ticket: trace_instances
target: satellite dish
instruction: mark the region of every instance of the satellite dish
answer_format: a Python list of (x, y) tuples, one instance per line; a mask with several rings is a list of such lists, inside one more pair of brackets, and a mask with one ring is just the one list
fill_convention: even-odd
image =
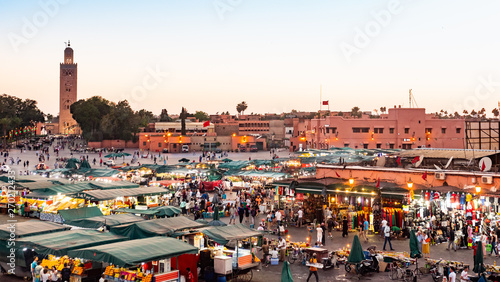
[(443, 168), (447, 169), (451, 163), (453, 159), (453, 155), (452, 158), (451, 156), (447, 163), (445, 167)]
[(419, 167), (423, 161), (424, 157), (422, 154), (420, 157), (419, 155), (419, 160), (415, 163), (415, 167)]
[(497, 188), (495, 187), (493, 187), (489, 190), (494, 193), (497, 192)]
[(490, 158), (488, 157), (483, 157), (479, 162), (479, 167), (480, 171), (484, 172), (489, 171), (490, 171), (492, 164), (492, 162)]
[(434, 163), (434, 167), (438, 170), (442, 170), (440, 167), (435, 164)]

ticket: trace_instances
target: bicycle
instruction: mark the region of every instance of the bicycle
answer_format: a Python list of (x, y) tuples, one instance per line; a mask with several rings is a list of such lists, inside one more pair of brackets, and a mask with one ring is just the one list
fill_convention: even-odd
[(393, 264), (391, 264), (391, 268), (390, 275), (391, 280), (395, 280), (404, 279), (406, 275), (406, 270), (407, 272), (409, 265), (412, 263), (405, 261), (403, 262), (393, 262)]

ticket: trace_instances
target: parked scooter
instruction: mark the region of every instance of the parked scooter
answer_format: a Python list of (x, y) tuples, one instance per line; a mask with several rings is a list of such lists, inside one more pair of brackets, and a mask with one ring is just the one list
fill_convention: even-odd
[(368, 250), (370, 253), (371, 260), (364, 260), (360, 262), (360, 263), (356, 265), (356, 272), (359, 274), (364, 275), (370, 272), (379, 272), (379, 261), (384, 259), (381, 255), (376, 253), (376, 248), (377, 247), (373, 246), (368, 248)]
[(431, 265), (429, 272), (430, 272), (434, 282), (442, 281), (443, 277), (443, 273), (440, 270), (440, 264), (442, 260), (440, 260), (436, 263)]
[(336, 256), (336, 252), (334, 251), (330, 252), (329, 251), (328, 257), (322, 259), (323, 266), (323, 270), (326, 270), (330, 268), (339, 268), (339, 264), (340, 264)]

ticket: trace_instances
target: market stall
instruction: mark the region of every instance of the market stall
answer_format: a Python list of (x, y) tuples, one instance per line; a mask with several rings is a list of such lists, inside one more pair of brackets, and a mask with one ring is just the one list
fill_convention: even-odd
[(76, 226), (82, 228), (97, 229), (105, 227), (108, 231), (110, 227), (131, 223), (145, 221), (142, 217), (131, 214), (112, 214), (114, 215), (109, 215), (103, 216), (105, 215), (83, 218), (77, 218), (70, 220), (65, 221), (65, 224), (72, 226)]
[[(185, 254), (198, 254), (197, 248), (173, 238), (163, 237), (154, 237), (107, 244), (98, 246), (79, 249), (70, 251), (69, 256), (75, 258), (79, 258), (84, 260), (95, 261), (111, 264), (105, 271), (108, 280), (113, 280), (122, 278), (126, 280), (135, 280), (135, 278), (141, 278), (142, 282), (151, 281), (153, 273), (156, 281), (180, 281), (180, 275), (185, 272), (185, 268), (179, 270), (179, 265), (184, 265), (183, 263), (190, 265), (196, 265), (196, 260), (191, 256), (185, 257), (183, 261), (178, 257)], [(179, 258), (175, 263), (172, 263), (171, 258)], [(194, 274), (197, 280), (196, 272)], [(192, 259), (186, 262), (184, 261)]]
[(146, 209), (137, 209), (123, 208), (115, 209), (114, 212), (117, 213), (129, 213), (143, 215), (147, 217), (155, 217), (159, 218), (166, 217), (171, 217), (176, 216), (181, 214), (181, 209), (177, 207), (173, 206), (156, 206), (158, 207), (154, 207)]
[(69, 227), (54, 223), (35, 220), (30, 220), (30, 221), (11, 223), (0, 225), (0, 267), (6, 271), (13, 268), (16, 275), (21, 277), (30, 276), (30, 264), (33, 260), (35, 253), (32, 249), (24, 248), (16, 248), (15, 252), (11, 252), (8, 239), (17, 240), (29, 236), (60, 232), (71, 229)]
[(176, 217), (155, 219), (139, 222), (111, 227), (110, 231), (116, 234), (120, 235), (125, 236), (131, 239), (138, 239), (157, 236), (171, 236), (174, 232), (189, 229), (193, 229), (200, 228), (206, 226), (206, 225), (192, 220), (186, 217), (182, 216)]

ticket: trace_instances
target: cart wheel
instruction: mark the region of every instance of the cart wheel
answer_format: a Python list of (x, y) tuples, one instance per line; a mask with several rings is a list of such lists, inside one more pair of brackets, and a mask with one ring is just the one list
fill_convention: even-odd
[(253, 277), (253, 272), (251, 268), (249, 271), (243, 274), (244, 273), (239, 273), (236, 280), (238, 281), (245, 282), (249, 282), (251, 281)]
[(352, 269), (351, 265), (347, 263), (345, 266), (345, 271), (348, 273), (350, 273)]

